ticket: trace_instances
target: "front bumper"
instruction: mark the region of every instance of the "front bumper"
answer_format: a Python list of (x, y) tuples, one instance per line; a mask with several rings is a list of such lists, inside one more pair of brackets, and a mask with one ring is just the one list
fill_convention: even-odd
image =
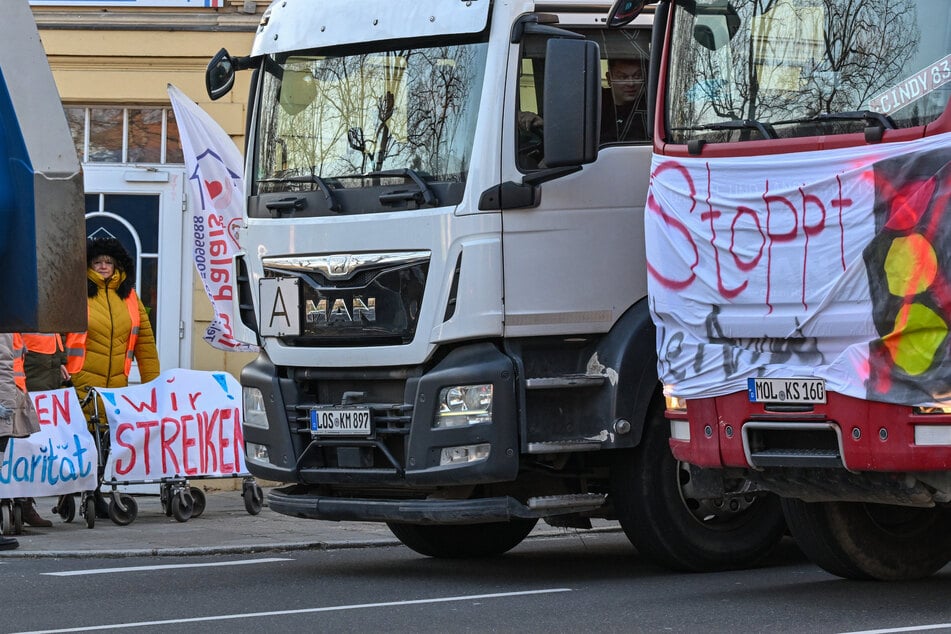
[(518, 518), (537, 518), (543, 515), (508, 496), (465, 500), (384, 500), (353, 498), (337, 498), (304, 493), (292, 486), (273, 490), (267, 496), (269, 508), (275, 512), (299, 518), (340, 521), (394, 522), (416, 524), (465, 524), (503, 522)]
[(930, 472), (951, 470), (951, 414), (919, 414), (911, 407), (863, 400), (828, 392), (827, 403), (815, 405), (797, 412), (772, 410), (762, 404), (750, 403), (744, 391), (725, 396), (687, 401), (686, 422), (682, 412), (668, 411), (668, 417), (676, 421), (670, 445), (676, 459), (699, 466), (716, 468), (731, 467), (766, 469), (775, 467), (804, 468), (837, 468), (855, 472)]
[[(512, 481), (517, 476), (519, 461), (518, 428), (514, 363), (492, 344), (480, 343), (456, 348), (432, 368), (337, 369), (276, 367), (264, 353), (242, 371), (241, 385), (260, 389), (264, 395), (269, 429), (244, 425), (245, 442), (267, 448), (268, 462), (255, 460), (249, 450), (248, 468), (255, 476), (271, 480), (312, 485), (344, 485), (358, 490), (419, 489), (419, 498), (428, 488)], [(447, 386), (489, 384), (493, 386), (492, 421), (460, 427), (433, 428), (440, 390)], [(339, 405), (344, 402), (357, 403), (370, 409), (374, 428), (368, 437), (313, 437), (309, 425), (310, 409), (319, 405)], [(489, 444), (489, 457), (476, 462), (440, 465), (442, 449)]]

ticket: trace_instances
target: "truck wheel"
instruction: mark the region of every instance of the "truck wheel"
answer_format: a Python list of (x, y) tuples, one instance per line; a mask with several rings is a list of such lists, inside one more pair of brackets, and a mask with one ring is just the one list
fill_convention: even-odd
[(690, 471), (672, 456), (669, 446), (670, 426), (663, 414), (663, 396), (656, 395), (651, 404), (641, 443), (634, 449), (619, 452), (611, 466), (611, 490), (616, 515), (625, 533), (642, 557), (656, 564), (675, 570), (703, 572), (751, 567), (767, 556), (779, 543), (785, 532), (785, 524), (778, 497), (772, 494), (758, 493), (716, 500), (700, 499), (691, 494)]
[(403, 544), (420, 554), (438, 558), (469, 558), (488, 557), (502, 554), (513, 548), (526, 538), (537, 523), (538, 519), (517, 519), (507, 522), (488, 523), (469, 525), (421, 525), (387, 522), (387, 526)]
[(808, 503), (795, 499), (782, 499), (782, 505), (791, 534), (805, 554), (816, 564), (830, 573), (847, 579), (896, 581), (917, 579), (929, 576), (951, 561), (951, 510), (942, 507), (922, 508), (852, 502), (832, 502)]

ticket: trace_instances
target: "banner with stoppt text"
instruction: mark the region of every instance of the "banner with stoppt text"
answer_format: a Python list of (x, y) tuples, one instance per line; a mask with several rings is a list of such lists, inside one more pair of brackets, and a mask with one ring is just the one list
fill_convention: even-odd
[(179, 131), (189, 185), (192, 214), (192, 241), (194, 262), (214, 311), (214, 317), (202, 338), (215, 348), (232, 351), (257, 351), (256, 345), (234, 339), (231, 322), (237, 300), (234, 257), (240, 249), (237, 234), (245, 209), (243, 170), (243, 160), (233, 141), (210, 116), (176, 87), (169, 83), (168, 90)]
[(825, 390), (869, 400), (910, 405), (947, 404), (951, 392), (951, 133), (909, 141), (821, 151), (730, 158), (654, 157), (645, 220), (649, 304), (657, 329), (658, 371), (668, 393), (685, 398), (711, 397), (752, 389), (750, 379), (813, 377), (824, 381)]

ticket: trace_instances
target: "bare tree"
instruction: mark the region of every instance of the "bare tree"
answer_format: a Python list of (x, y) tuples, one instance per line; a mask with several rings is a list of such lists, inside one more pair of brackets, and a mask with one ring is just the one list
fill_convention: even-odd
[[(770, 121), (814, 116), (821, 113), (858, 109), (874, 95), (901, 78), (919, 45), (916, 4), (911, 0), (817, 0), (813, 3), (792, 2), (788, 0), (746, 0), (734, 4), (737, 20), (744, 25), (730, 40), (723, 36), (728, 30), (725, 22), (719, 26), (720, 39), (692, 49), (692, 54), (673, 63), (686, 66), (676, 75), (682, 84), (673, 87), (689, 97), (678, 120), (684, 122), (736, 119)], [(722, 13), (712, 16), (701, 13), (694, 22), (684, 20), (676, 26), (684, 37), (696, 37), (698, 25), (724, 19)]]

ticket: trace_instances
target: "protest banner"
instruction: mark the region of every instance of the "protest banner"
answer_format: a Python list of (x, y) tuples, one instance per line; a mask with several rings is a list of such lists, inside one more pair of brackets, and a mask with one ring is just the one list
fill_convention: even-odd
[(125, 482), (154, 482), (166, 478), (184, 478), (233, 476), (246, 473), (241, 426), (240, 385), (229, 373), (175, 369), (164, 372), (151, 382), (119, 389), (97, 389), (104, 402), (109, 428), (111, 448), (104, 479)]
[(190, 185), (190, 202), (192, 209), (194, 262), (214, 311), (214, 318), (205, 333), (204, 340), (215, 348), (232, 351), (257, 351), (257, 346), (236, 340), (232, 328), (232, 317), (236, 308), (236, 274), (234, 268), (234, 257), (240, 250), (237, 234), (245, 208), (243, 169), (243, 159), (233, 141), (210, 116), (171, 83), (168, 90), (178, 127)]
[(11, 438), (0, 462), (0, 498), (55, 496), (95, 489), (97, 484), (98, 454), (94, 439), (88, 430), (85, 417), (74, 388), (29, 393), (39, 418), (40, 431), (25, 438)]

